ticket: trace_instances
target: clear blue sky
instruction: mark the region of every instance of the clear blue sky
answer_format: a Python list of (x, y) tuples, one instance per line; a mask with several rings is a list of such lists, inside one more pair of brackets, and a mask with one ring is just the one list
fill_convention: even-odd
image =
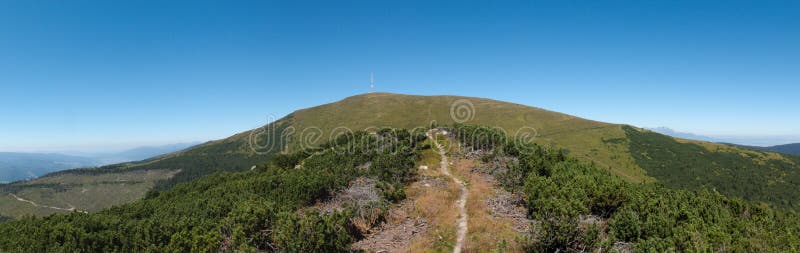
[(415, 94), (452, 94), (493, 98), (526, 104), (606, 122), (625, 123), (646, 127), (664, 126), (696, 134), (742, 136), (786, 136), (800, 142), (800, 1), (461, 1), (250, 1), (23, 1), (0, 1), (0, 151), (112, 149), (138, 145), (217, 139), (264, 124), (268, 114), (282, 116), (294, 110), (333, 101), (368, 91), (368, 73), (374, 70), (379, 91)]

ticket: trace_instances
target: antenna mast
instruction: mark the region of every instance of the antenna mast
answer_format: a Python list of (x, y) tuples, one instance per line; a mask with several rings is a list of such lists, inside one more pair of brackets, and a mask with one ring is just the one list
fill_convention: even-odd
[(373, 93), (375, 88), (374, 83), (374, 77), (373, 72), (370, 72), (370, 93)]

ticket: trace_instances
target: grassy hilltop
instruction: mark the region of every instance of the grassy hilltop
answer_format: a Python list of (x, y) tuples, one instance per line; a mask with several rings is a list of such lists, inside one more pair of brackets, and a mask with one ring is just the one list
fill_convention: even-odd
[[(216, 172), (229, 171), (243, 171), (264, 163), (280, 151), (297, 151), (304, 145), (314, 145), (326, 142), (344, 127), (353, 131), (390, 127), (410, 129), (434, 124), (449, 125), (458, 122), (497, 127), (512, 136), (520, 129), (535, 134), (534, 140), (537, 144), (566, 150), (572, 156), (592, 163), (632, 182), (659, 182), (669, 187), (693, 189), (705, 188), (714, 189), (726, 195), (792, 208), (800, 197), (800, 159), (791, 156), (751, 150), (727, 145), (677, 139), (626, 125), (604, 123), (528, 106), (488, 99), (453, 96), (419, 96), (384, 93), (371, 93), (346, 98), (340, 101), (296, 111), (260, 129), (240, 133), (225, 139), (210, 142), (179, 152), (143, 161), (95, 168), (58, 172), (32, 181), (1, 186), (0, 215), (18, 217), (34, 206), (10, 197), (9, 193), (36, 200), (39, 204), (66, 208), (71, 205), (80, 210), (93, 211), (142, 197), (148, 189), (169, 189), (182, 182), (187, 182)], [(131, 187), (131, 183), (107, 183), (104, 174), (115, 173), (123, 175), (132, 171), (159, 171), (161, 176), (138, 180), (137, 187)], [(91, 194), (100, 187), (105, 191), (124, 192), (126, 197), (121, 199)], [(55, 209), (40, 208), (32, 213), (40, 215), (63, 212)], [(82, 179), (62, 182), (53, 178), (68, 176)], [(268, 143), (275, 143), (272, 149), (257, 147)], [(64, 203), (62, 199), (76, 199), (74, 203)], [(282, 133), (294, 133), (289, 137), (281, 137)]]

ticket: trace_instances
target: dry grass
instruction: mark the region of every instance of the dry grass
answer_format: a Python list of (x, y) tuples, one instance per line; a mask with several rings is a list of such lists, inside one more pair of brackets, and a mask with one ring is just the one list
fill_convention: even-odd
[(357, 216), (351, 219), (351, 222), (354, 226), (361, 234), (365, 234), (369, 233), (370, 229), (375, 225), (383, 213), (382, 209), (374, 208), (366, 208), (360, 210)]
[(461, 178), (465, 178), (469, 180), (469, 186), (470, 197), (467, 202), (467, 208), (469, 217), (469, 228), (465, 248), (465, 252), (522, 252), (521, 243), (522, 235), (513, 230), (511, 220), (492, 217), (485, 201), (495, 193), (493, 182), (483, 175), (469, 171), (475, 165), (476, 161), (463, 159), (459, 159), (454, 162), (453, 173)]
[[(412, 241), (408, 252), (445, 252), (452, 251), (455, 238), (455, 222), (458, 217), (458, 212), (456, 206), (456, 201), (458, 197), (459, 187), (452, 180), (446, 179), (447, 184), (443, 186), (427, 184), (423, 182), (418, 182), (414, 183), (407, 188), (408, 197), (413, 203), (412, 215), (425, 218), (429, 223), (429, 229), (424, 234)], [(420, 175), (424, 177), (439, 178), (443, 178), (443, 175), (439, 171), (441, 159), (435, 147), (434, 148), (423, 151), (420, 165), (424, 165), (428, 166), (428, 170), (421, 170)]]
[(393, 208), (395, 209), (390, 209), (385, 215), (385, 219), (387, 224), (395, 225), (399, 224), (406, 220), (406, 215), (405, 211), (401, 208)]
[[(429, 221), (430, 227), (427, 233), (413, 241), (408, 252), (441, 252), (452, 251), (453, 245), (455, 241), (455, 222), (458, 217), (458, 208), (456, 208), (456, 201), (458, 197), (459, 187), (449, 180), (446, 188), (432, 187), (425, 186), (418, 183), (413, 184), (408, 191), (409, 198), (413, 200), (415, 214), (425, 218)], [(432, 173), (436, 172), (428, 170)]]
[[(482, 175), (469, 172), (476, 161), (460, 159), (453, 161), (452, 174), (467, 183), (470, 194), (467, 203), (469, 229), (464, 252), (522, 252), (520, 240), (523, 236), (512, 229), (512, 221), (505, 219), (492, 217), (486, 205), (486, 198), (494, 194), (494, 184)], [(426, 233), (412, 242), (408, 252), (448, 252), (452, 251), (455, 241), (456, 232), (455, 223), (459, 216), (456, 202), (460, 188), (448, 178), (446, 188), (426, 186), (421, 182), (413, 183), (408, 189), (409, 199), (413, 200), (414, 214), (426, 218), (429, 222), (430, 227)], [(439, 158), (435, 150), (430, 150), (429, 154), (423, 153), (421, 164), (428, 165), (430, 169), (421, 171), (422, 175), (429, 177), (443, 177), (438, 169)], [(450, 140), (440, 139), (440, 143), (445, 144), (445, 149), (449, 151), (458, 146)]]

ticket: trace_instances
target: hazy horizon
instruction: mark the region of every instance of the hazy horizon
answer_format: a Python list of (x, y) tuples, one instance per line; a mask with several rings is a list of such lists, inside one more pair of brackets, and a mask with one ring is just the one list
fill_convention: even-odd
[(81, 156), (86, 157), (99, 156), (107, 154), (111, 154), (143, 148), (160, 148), (172, 146), (188, 145), (189, 146), (199, 144), (209, 140), (201, 141), (188, 141), (168, 142), (158, 143), (160, 142), (146, 143), (129, 143), (105, 144), (66, 146), (23, 147), (5, 149), (0, 146), (0, 153), (26, 153), (49, 154), (60, 154), (74, 156)]
[(374, 72), (378, 91), (425, 95), (447, 94), (488, 98), (543, 108), (598, 121), (646, 127), (665, 127), (699, 135), (768, 140), (775, 145), (800, 141), (799, 101), (795, 98), (800, 92), (800, 33), (796, 32), (800, 2), (785, 1), (773, 2), (727, 1), (723, 3), (690, 1), (674, 2), (481, 2), (324, 2), (314, 3), (259, 2), (248, 5), (232, 3), (138, 1), (134, 2), (50, 1), (31, 3), (14, 1), (0, 4), (0, 54), (5, 58), (0, 63), (0, 151), (88, 151), (218, 139), (266, 124), (268, 115), (281, 115), (369, 91), (369, 72)]
[[(146, 147), (156, 147), (180, 144), (195, 143), (195, 144), (215, 140), (223, 139), (240, 132), (260, 127), (261, 125), (254, 126), (245, 126), (245, 128), (214, 138), (199, 140), (163, 141), (124, 143), (93, 143), (77, 145), (73, 145), (55, 146), (51, 145), (39, 146), (0, 146), (0, 152), (39, 153), (53, 153), (71, 155), (77, 155), (96, 154), (120, 152), (131, 149)], [(713, 133), (705, 133), (691, 132), (673, 128), (668, 126), (635, 126), (650, 129), (664, 128), (674, 134), (663, 132), (662, 133), (671, 136), (705, 141), (731, 143), (734, 144), (765, 147), (778, 145), (800, 143), (800, 135), (729, 135)], [(696, 139), (685, 135), (697, 135)], [(624, 124), (623, 122), (608, 122)], [(267, 119), (263, 120), (266, 124)]]

